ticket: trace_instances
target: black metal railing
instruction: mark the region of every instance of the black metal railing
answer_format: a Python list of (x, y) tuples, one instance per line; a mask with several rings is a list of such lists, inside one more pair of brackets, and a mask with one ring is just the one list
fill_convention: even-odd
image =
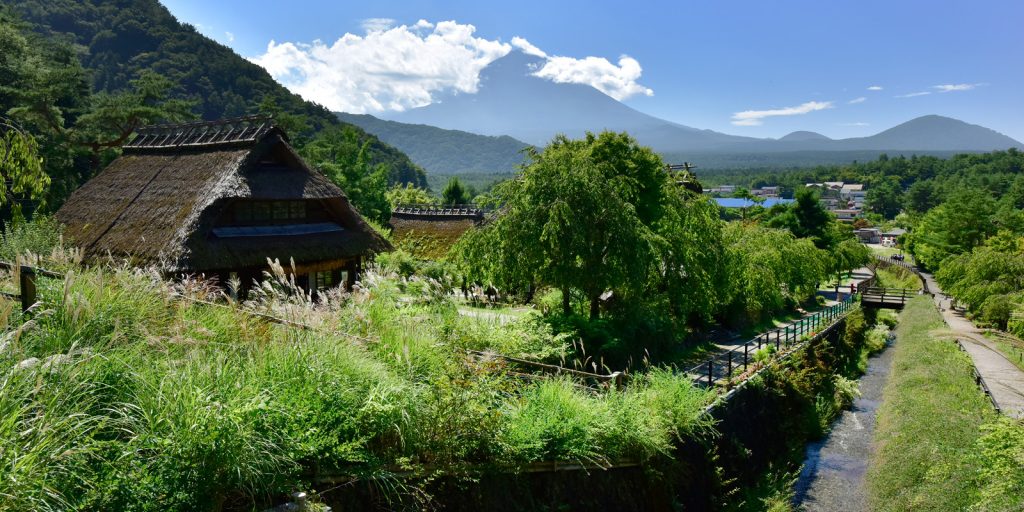
[(825, 334), (857, 306), (856, 297), (851, 295), (840, 302), (822, 310), (809, 314), (786, 326), (765, 332), (735, 348), (717, 354), (705, 361), (686, 370), (687, 374), (691, 375), (695, 384), (710, 388), (723, 379), (727, 388), (732, 386), (734, 373), (740, 372), (741, 381), (751, 376), (746, 373), (753, 367), (755, 354), (770, 347), (779, 352), (808, 340)]

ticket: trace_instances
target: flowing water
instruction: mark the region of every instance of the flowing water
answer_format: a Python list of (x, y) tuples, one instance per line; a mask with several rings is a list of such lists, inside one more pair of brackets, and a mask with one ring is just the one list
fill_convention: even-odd
[(861, 396), (856, 399), (851, 409), (846, 411), (833, 423), (831, 432), (823, 440), (807, 445), (804, 466), (795, 488), (794, 504), (806, 511), (841, 511), (855, 512), (868, 510), (865, 476), (870, 456), (877, 409), (881, 401), (883, 389), (888, 378), (894, 352), (890, 347), (869, 359), (867, 371), (859, 381)]

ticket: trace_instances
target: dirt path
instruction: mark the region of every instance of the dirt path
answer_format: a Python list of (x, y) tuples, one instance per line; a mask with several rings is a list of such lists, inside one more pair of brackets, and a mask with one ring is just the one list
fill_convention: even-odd
[(1024, 372), (1005, 357), (998, 349), (991, 340), (987, 339), (977, 327), (961, 313), (952, 309), (950, 299), (946, 299), (940, 288), (931, 275), (922, 273), (928, 284), (929, 290), (935, 294), (935, 301), (949, 327), (962, 342), (988, 387), (994, 401), (1003, 413), (1013, 418), (1024, 418)]
[(877, 410), (882, 398), (882, 393), (890, 372), (894, 351), (888, 348), (869, 360), (867, 371), (859, 382), (861, 396), (855, 400), (851, 410), (844, 411), (834, 424), (830, 433), (824, 440), (807, 445), (804, 466), (795, 488), (794, 504), (802, 510), (811, 511), (848, 511), (855, 512), (868, 510), (865, 486), (865, 474), (871, 454), (871, 446)]

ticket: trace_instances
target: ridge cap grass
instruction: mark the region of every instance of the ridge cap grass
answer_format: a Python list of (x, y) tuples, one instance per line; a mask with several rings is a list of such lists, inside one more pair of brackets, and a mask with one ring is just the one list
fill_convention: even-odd
[(879, 409), (874, 439), (875, 451), (870, 462), (867, 478), (871, 510), (966, 510), (976, 502), (979, 487), (976, 448), (982, 425), (996, 420), (997, 415), (986, 397), (975, 385), (970, 357), (958, 348), (951, 333), (942, 331), (945, 326), (930, 297), (921, 295), (910, 301), (900, 316), (892, 370), (883, 394), (883, 402)]

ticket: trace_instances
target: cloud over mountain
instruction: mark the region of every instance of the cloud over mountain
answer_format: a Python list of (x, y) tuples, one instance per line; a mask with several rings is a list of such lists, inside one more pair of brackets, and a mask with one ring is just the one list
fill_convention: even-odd
[(569, 83), (589, 85), (618, 100), (639, 94), (652, 96), (653, 90), (638, 83), (643, 70), (636, 59), (623, 55), (616, 64), (603, 57), (588, 56), (584, 58), (550, 55), (520, 36), (513, 37), (510, 43), (475, 36), (476, 27), (448, 20), (434, 24), (423, 19), (412, 25), (395, 25), (395, 21), (387, 18), (372, 18), (363, 21), (364, 35), (346, 33), (331, 45), (317, 39), (311, 43), (270, 41), (264, 54), (248, 59), (263, 67), (277, 80), (293, 91), (332, 110), (356, 113), (402, 111), (431, 104), (443, 93), (472, 94), (478, 91), (480, 72), (492, 62), (506, 55), (514, 48), (545, 60), (534, 71), (535, 76), (558, 83)]
[(738, 126), (758, 126), (763, 124), (763, 119), (768, 117), (800, 115), (833, 107), (833, 101), (820, 102), (816, 101), (810, 101), (797, 106), (778, 109), (762, 110), (750, 110), (739, 112), (733, 114), (731, 124)]

